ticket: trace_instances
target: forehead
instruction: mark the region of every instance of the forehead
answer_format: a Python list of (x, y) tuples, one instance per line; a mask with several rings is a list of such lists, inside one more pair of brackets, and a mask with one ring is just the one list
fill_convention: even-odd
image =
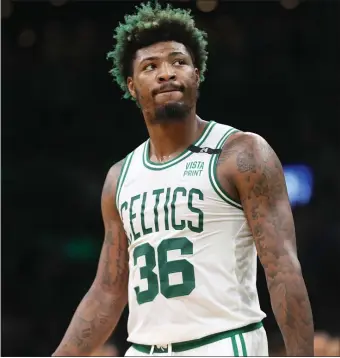
[(174, 41), (171, 41), (167, 42), (160, 42), (140, 49), (136, 52), (136, 56), (135, 60), (138, 62), (143, 61), (144, 58), (151, 57), (160, 57), (158, 58), (167, 57), (170, 53), (175, 52), (180, 52), (186, 55), (190, 55), (190, 54), (184, 45), (180, 43)]

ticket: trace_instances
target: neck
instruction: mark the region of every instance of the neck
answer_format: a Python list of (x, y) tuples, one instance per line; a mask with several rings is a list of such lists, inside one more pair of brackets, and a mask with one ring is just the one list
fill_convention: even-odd
[(194, 113), (181, 122), (173, 122), (157, 124), (148, 122), (146, 123), (150, 138), (150, 158), (153, 158), (160, 162), (169, 160), (174, 155), (178, 154), (178, 152), (182, 151), (186, 148), (200, 136), (204, 127), (204, 122)]

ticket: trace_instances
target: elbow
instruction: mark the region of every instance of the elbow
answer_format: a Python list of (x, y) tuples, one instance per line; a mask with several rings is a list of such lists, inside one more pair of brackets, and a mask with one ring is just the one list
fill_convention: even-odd
[(299, 285), (304, 284), (303, 276), (302, 275), (301, 266), (296, 253), (291, 246), (286, 248), (285, 255), (282, 255), (278, 258), (274, 259), (274, 255), (272, 255), (271, 260), (267, 260), (263, 264), (264, 269), (268, 288), (270, 292), (273, 289), (282, 291), (285, 287), (290, 288), (295, 287), (299, 292)]
[(267, 285), (271, 300), (277, 303), (281, 303), (287, 299), (292, 299), (297, 300), (306, 294), (306, 288), (304, 280), (300, 272), (293, 271), (288, 273), (280, 273), (274, 278), (267, 278)]
[(100, 301), (111, 303), (117, 308), (117, 306), (122, 309), (126, 306), (128, 299), (128, 288), (127, 283), (124, 285), (110, 285), (101, 283), (95, 280), (89, 290), (87, 294), (88, 295), (93, 297), (100, 298)]
[(277, 302), (282, 302), (283, 300), (292, 298), (297, 300), (301, 297), (305, 297), (306, 293), (306, 288), (304, 280), (302, 274), (300, 265), (297, 261), (283, 267), (278, 267), (278, 270), (274, 272), (266, 272), (267, 284), (271, 299)]

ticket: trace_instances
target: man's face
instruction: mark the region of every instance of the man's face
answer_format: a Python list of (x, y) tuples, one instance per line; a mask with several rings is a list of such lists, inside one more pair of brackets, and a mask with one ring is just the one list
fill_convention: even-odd
[(143, 112), (152, 118), (154, 122), (177, 121), (184, 120), (196, 104), (199, 81), (199, 74), (198, 69), (194, 67), (192, 59), (190, 54), (184, 45), (180, 43), (170, 41), (168, 42), (160, 42), (138, 50), (133, 65), (133, 76), (128, 78), (128, 87), (131, 94), (138, 102)]

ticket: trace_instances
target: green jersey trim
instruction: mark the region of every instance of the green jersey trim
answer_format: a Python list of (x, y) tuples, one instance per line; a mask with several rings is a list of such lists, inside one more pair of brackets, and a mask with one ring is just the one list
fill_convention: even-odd
[[(234, 351), (237, 355), (234, 356), (238, 356), (238, 350), (236, 343), (235, 337), (244, 333), (250, 332), (259, 329), (263, 326), (262, 322), (257, 322), (259, 323), (254, 323), (241, 328), (236, 329), (218, 333), (207, 336), (202, 338), (184, 342), (176, 343), (172, 343), (172, 352), (181, 352), (193, 349), (222, 340), (222, 339), (231, 338), (232, 340)], [(152, 347), (151, 345), (133, 344), (132, 346), (138, 351), (143, 353), (150, 354)], [(154, 345), (154, 353), (167, 353), (168, 348), (158, 348)], [(235, 341), (235, 347), (234, 345)]]
[[(233, 200), (228, 193), (224, 190), (219, 181), (217, 177), (217, 164), (219, 156), (219, 154), (216, 154), (212, 156), (212, 157), (209, 164), (209, 178), (212, 186), (215, 191), (220, 197), (222, 199), (231, 205), (239, 209), (243, 210), (242, 205), (239, 203)], [(238, 132), (238, 130), (234, 128), (230, 128), (221, 139), (218, 143), (216, 148), (221, 149), (224, 143), (225, 143), (229, 136), (237, 132)]]
[[(144, 143), (143, 158), (143, 163), (146, 168), (153, 170), (161, 170), (166, 169), (182, 161), (194, 153), (186, 149), (180, 154), (176, 157), (164, 163), (155, 163), (149, 160), (149, 156), (150, 142), (150, 138)], [(210, 121), (203, 131), (201, 135), (192, 145), (200, 146), (206, 140), (216, 123), (215, 121)]]
[(124, 162), (119, 176), (117, 182), (116, 196), (116, 200), (117, 210), (119, 207), (119, 198), (123, 184), (126, 178), (127, 173), (131, 163), (133, 155), (134, 155), (134, 151), (127, 155)]
[(236, 341), (236, 337), (234, 336), (232, 336), (231, 339), (233, 349), (234, 357), (239, 357), (239, 353)]
[(245, 340), (243, 334), (244, 333), (240, 333), (240, 338), (242, 349), (242, 353), (244, 357), (245, 357), (249, 356), (247, 354), (247, 350)]

